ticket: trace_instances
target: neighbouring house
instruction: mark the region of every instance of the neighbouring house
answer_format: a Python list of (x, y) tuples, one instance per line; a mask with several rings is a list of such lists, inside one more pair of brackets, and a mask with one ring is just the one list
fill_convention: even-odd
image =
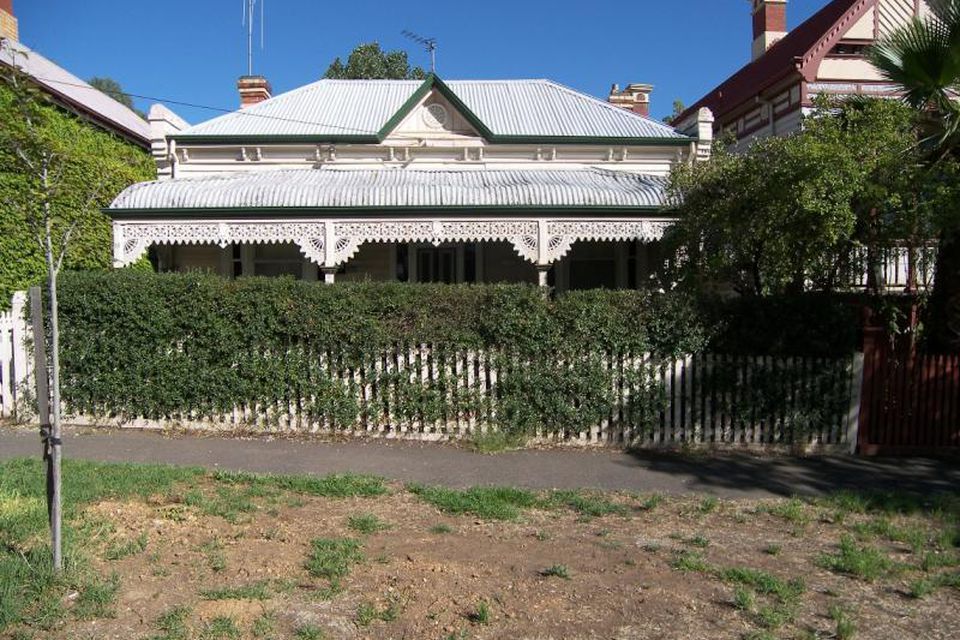
[(19, 40), (18, 22), (14, 14), (12, 0), (0, 0), (0, 38), (5, 42), (0, 54), (0, 65), (16, 65), (29, 76), (36, 84), (56, 105), (93, 125), (116, 135), (128, 142), (145, 150), (150, 148), (151, 132), (150, 125), (130, 109), (30, 48)]
[[(694, 103), (673, 121), (680, 129), (689, 128), (701, 120), (703, 110), (708, 109), (714, 118), (714, 138), (733, 140), (735, 150), (756, 139), (774, 135), (788, 135), (801, 129), (803, 120), (814, 109), (817, 96), (848, 96), (899, 97), (898, 88), (884, 79), (867, 58), (868, 49), (877, 40), (905, 25), (915, 17), (925, 17), (931, 12), (925, 0), (831, 0), (820, 10), (793, 30), (787, 28), (787, 0), (751, 0), (753, 32), (751, 61)], [(884, 261), (882, 277), (887, 289), (911, 289), (932, 283), (936, 252), (935, 244), (919, 248), (900, 247), (890, 251)], [(866, 287), (868, 280), (865, 270), (852, 284), (856, 287)]]
[(188, 128), (171, 115), (162, 123), (157, 112), (153, 147), (160, 179), (127, 188), (107, 210), (113, 220), (115, 266), (127, 265), (149, 252), (160, 271), (209, 270), (227, 277), (251, 275), (286, 275), (325, 282), (365, 280), (424, 282), (531, 282), (563, 289), (640, 287), (664, 260), (657, 243), (672, 220), (665, 214), (667, 177), (674, 163), (694, 161), (709, 154), (712, 121), (706, 109), (682, 131), (653, 120), (632, 108), (626, 109), (547, 80), (444, 81), (432, 75), (425, 80), (321, 80), (271, 98), (270, 84), (259, 75), (240, 78), (241, 109)]
[(897, 88), (886, 81), (866, 58), (867, 49), (878, 39), (896, 30), (916, 16), (925, 16), (930, 12), (925, 0), (830, 0), (821, 10), (791, 31), (787, 29), (787, 0), (751, 0), (753, 29), (752, 60), (697, 101), (675, 120), (679, 127), (689, 126), (697, 120), (700, 108), (708, 108), (714, 114), (714, 134), (732, 136), (739, 144), (761, 136), (789, 134), (799, 129), (804, 116), (810, 112), (818, 95), (897, 96)]

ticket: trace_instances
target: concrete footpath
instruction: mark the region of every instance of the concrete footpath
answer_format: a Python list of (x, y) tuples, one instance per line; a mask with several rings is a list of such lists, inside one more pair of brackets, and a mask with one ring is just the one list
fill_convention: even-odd
[[(333, 442), (276, 438), (228, 438), (215, 436), (173, 435), (131, 430), (66, 429), (64, 440), (64, 456), (70, 458), (110, 462), (160, 463), (257, 472), (327, 474), (337, 472), (374, 473), (390, 479), (460, 487), (491, 484), (541, 488), (589, 488), (674, 494), (705, 493), (725, 497), (759, 497), (821, 494), (843, 489), (898, 490), (922, 493), (960, 491), (960, 463), (917, 458), (869, 459), (836, 456), (811, 458), (763, 457), (745, 454), (683, 455), (654, 452), (634, 454), (616, 450), (570, 449), (527, 450), (485, 456), (448, 444), (362, 440)], [(34, 429), (0, 426), (0, 459), (40, 455), (39, 437)]]

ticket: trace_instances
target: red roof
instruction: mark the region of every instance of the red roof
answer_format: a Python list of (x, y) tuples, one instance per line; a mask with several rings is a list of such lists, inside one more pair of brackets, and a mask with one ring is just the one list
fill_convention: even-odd
[(685, 111), (676, 121), (679, 122), (693, 115), (702, 107), (709, 107), (718, 121), (726, 114), (757, 95), (766, 87), (794, 73), (800, 76), (806, 66), (812, 61), (819, 61), (829, 48), (817, 46), (827, 40), (832, 40), (843, 33), (835, 33), (837, 25), (859, 18), (877, 0), (832, 0), (825, 7), (789, 33), (759, 58), (745, 66)]

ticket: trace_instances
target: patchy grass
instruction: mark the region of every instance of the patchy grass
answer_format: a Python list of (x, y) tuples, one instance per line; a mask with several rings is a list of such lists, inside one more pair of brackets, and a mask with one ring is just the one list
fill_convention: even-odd
[(295, 640), (325, 640), (327, 635), (322, 628), (312, 624), (305, 624), (298, 627), (295, 631)]
[(114, 607), (120, 587), (120, 578), (114, 573), (109, 579), (94, 578), (82, 587), (73, 609), (73, 613), (79, 620), (88, 620), (100, 618), (110, 618), (115, 617)]
[(763, 507), (761, 510), (792, 523), (797, 525), (804, 526), (810, 522), (811, 516), (807, 510), (807, 506), (800, 498), (791, 498), (790, 500)]
[(829, 615), (835, 624), (835, 628), (834, 637), (838, 640), (851, 640), (855, 637), (857, 629), (855, 622), (847, 609), (840, 605), (836, 604), (830, 607), (829, 611)]
[(712, 571), (712, 567), (705, 559), (701, 552), (686, 550), (676, 551), (671, 562), (671, 567), (676, 570), (684, 572), (689, 572), (708, 573)]
[(476, 487), (465, 490), (459, 490), (416, 484), (412, 484), (407, 487), (410, 492), (447, 513), (456, 514), (472, 514), (486, 519), (501, 520), (512, 520), (518, 518), (522, 510), (535, 507), (538, 503), (537, 496), (533, 492), (521, 489), (508, 487)]
[(234, 620), (227, 616), (219, 616), (202, 626), (198, 635), (198, 640), (240, 640), (242, 635), (241, 631)]
[(548, 508), (556, 506), (564, 506), (573, 510), (583, 516), (590, 517), (599, 517), (609, 515), (618, 515), (625, 516), (629, 514), (629, 509), (624, 505), (613, 502), (600, 494), (581, 491), (554, 491), (546, 498), (545, 504)]
[(255, 474), (251, 473), (218, 471), (213, 478), (220, 482), (289, 491), (306, 495), (331, 498), (368, 497), (377, 497), (388, 493), (385, 479), (378, 476), (359, 474), (333, 474), (325, 476)]
[(189, 630), (186, 623), (191, 613), (191, 608), (183, 606), (178, 606), (169, 610), (156, 619), (155, 626), (161, 631), (161, 635), (156, 636), (151, 640), (187, 640), (189, 634)]
[(140, 534), (137, 538), (123, 542), (115, 542), (109, 546), (104, 556), (107, 560), (118, 560), (142, 553), (146, 550), (148, 542), (148, 536), (145, 532)]
[(202, 590), (199, 595), (206, 600), (267, 600), (272, 596), (267, 581), (259, 581), (250, 584), (233, 587), (225, 587), (214, 589)]
[(893, 567), (892, 561), (878, 549), (865, 545), (858, 545), (851, 536), (846, 535), (841, 538), (838, 551), (832, 554), (821, 554), (817, 559), (817, 563), (822, 567), (834, 572), (854, 576), (867, 581), (874, 581), (888, 573)]
[(719, 499), (714, 496), (705, 496), (701, 501), (697, 508), (699, 513), (705, 515), (714, 512), (720, 504)]
[(636, 509), (643, 511), (652, 511), (664, 502), (664, 497), (660, 494), (652, 494), (644, 498), (641, 498), (639, 503)]
[(500, 453), (506, 451), (524, 448), (527, 443), (527, 439), (525, 436), (506, 433), (499, 431), (490, 430), (482, 433), (477, 433), (471, 437), (467, 444), (470, 449), (479, 453), (487, 454)]
[(357, 540), (346, 538), (337, 539), (329, 538), (316, 538), (311, 543), (311, 550), (306, 561), (305, 566), (311, 576), (328, 580), (335, 589), (339, 584), (339, 580), (349, 574), (351, 566), (362, 561), (361, 543)]
[(391, 525), (379, 519), (375, 514), (368, 513), (354, 515), (349, 517), (347, 523), (348, 528), (362, 534), (369, 535), (389, 529)]
[(366, 627), (375, 621), (390, 622), (396, 619), (399, 614), (399, 606), (397, 602), (392, 601), (384, 608), (378, 608), (374, 603), (368, 602), (364, 602), (359, 605), (354, 619), (359, 627)]
[(430, 527), (429, 532), (435, 534), (439, 535), (450, 534), (455, 530), (451, 526), (445, 523), (439, 523)]
[(226, 567), (226, 557), (224, 551), (224, 546), (222, 542), (218, 537), (214, 538), (200, 546), (199, 550), (204, 554), (207, 565), (213, 572), (222, 572)]

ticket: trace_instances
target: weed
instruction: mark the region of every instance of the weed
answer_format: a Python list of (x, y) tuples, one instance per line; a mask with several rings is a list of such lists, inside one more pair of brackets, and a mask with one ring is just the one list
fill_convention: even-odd
[(339, 498), (356, 497), (375, 497), (387, 493), (385, 478), (358, 474), (333, 474), (321, 477), (305, 475), (277, 475), (219, 471), (214, 474), (215, 479), (224, 483), (264, 487), (323, 497)]
[(365, 627), (377, 620), (385, 622), (390, 622), (396, 620), (400, 613), (399, 608), (396, 602), (391, 602), (385, 609), (378, 609), (373, 603), (367, 602), (359, 604), (355, 618), (358, 626)]
[(267, 639), (272, 637), (275, 630), (276, 620), (276, 615), (272, 612), (266, 612), (254, 620), (251, 630), (253, 638), (259, 639)]
[(525, 446), (527, 442), (527, 438), (522, 435), (505, 433), (500, 431), (488, 431), (475, 434), (469, 441), (469, 445), (471, 449), (479, 453), (490, 454), (521, 448)]
[(846, 535), (841, 538), (838, 554), (821, 554), (816, 561), (820, 566), (834, 572), (854, 576), (869, 581), (873, 581), (885, 574), (891, 569), (892, 565), (890, 559), (877, 549), (867, 546), (858, 546), (852, 537)]
[(641, 501), (638, 507), (639, 510), (648, 511), (652, 511), (662, 503), (664, 499), (662, 495), (658, 494), (652, 494)]
[(568, 567), (563, 564), (556, 564), (541, 570), (540, 574), (545, 577), (558, 577), (564, 579), (570, 579), (570, 573)]
[(254, 583), (236, 587), (227, 587), (216, 589), (204, 590), (200, 592), (200, 596), (206, 600), (268, 600), (271, 596), (266, 580)]
[(767, 629), (778, 629), (783, 626), (792, 622), (796, 615), (793, 607), (782, 603), (760, 607), (757, 612), (757, 620), (760, 625)]
[(109, 547), (105, 553), (105, 559), (113, 561), (118, 560), (141, 553), (145, 551), (148, 543), (148, 537), (145, 531), (136, 538), (121, 544), (114, 543)]
[(537, 505), (538, 501), (534, 493), (522, 489), (506, 487), (476, 487), (465, 490), (457, 490), (440, 487), (411, 484), (407, 489), (426, 502), (432, 504), (445, 512), (457, 514), (471, 513), (482, 518), (501, 520), (512, 520), (518, 517), (521, 509), (531, 508)]
[(773, 556), (779, 556), (782, 551), (782, 546), (778, 544), (769, 544), (763, 550), (765, 554)]
[(198, 640), (240, 640), (241, 633), (235, 622), (232, 618), (225, 616), (220, 616), (213, 619), (202, 627), (198, 636)]
[(169, 610), (160, 616), (155, 622), (156, 627), (162, 632), (162, 635), (156, 637), (152, 640), (187, 640), (189, 631), (186, 626), (186, 621), (191, 612), (190, 608), (183, 606), (179, 606)]
[(785, 502), (779, 502), (771, 506), (766, 507), (765, 511), (775, 516), (783, 519), (797, 525), (806, 525), (810, 520), (810, 516), (807, 512), (805, 503), (798, 498), (792, 498)]
[(340, 579), (344, 577), (349, 573), (351, 565), (362, 561), (361, 545), (358, 541), (346, 538), (338, 539), (318, 538), (311, 542), (312, 549), (304, 566), (312, 576), (329, 580), (332, 586), (337, 586)]
[(738, 609), (744, 611), (752, 611), (755, 605), (755, 597), (753, 592), (741, 586), (737, 586), (734, 593), (734, 606)]
[(488, 604), (484, 601), (480, 601), (477, 606), (476, 610), (472, 612), (468, 615), (468, 619), (475, 624), (486, 625), (490, 620), (490, 612)]
[(690, 538), (685, 541), (686, 543), (695, 547), (701, 548), (705, 548), (709, 546), (710, 542), (707, 538), (701, 535), (697, 535), (691, 538)]
[(219, 538), (215, 537), (201, 546), (200, 550), (204, 555), (210, 569), (215, 572), (223, 571), (226, 567), (226, 558), (223, 549), (224, 549), (222, 541)]
[(701, 514), (708, 514), (714, 512), (719, 505), (719, 500), (714, 496), (706, 496), (700, 502), (697, 509)]
[(453, 528), (449, 525), (444, 523), (439, 523), (429, 528), (431, 533), (440, 535), (445, 534), (449, 534), (453, 532)]
[(936, 591), (938, 587), (936, 579), (922, 578), (912, 582), (909, 587), (909, 592), (910, 596), (916, 599), (921, 599)]
[(295, 640), (323, 640), (327, 637), (324, 631), (318, 626), (311, 624), (305, 624), (298, 627), (295, 632)]
[(785, 582), (779, 578), (765, 571), (746, 567), (731, 567), (719, 571), (718, 576), (729, 582), (750, 587), (761, 594), (775, 596), (783, 603), (795, 602), (805, 590), (805, 585), (800, 578)]
[(852, 640), (856, 633), (856, 626), (854, 621), (846, 610), (839, 605), (832, 605), (829, 610), (829, 615), (836, 625), (835, 636), (838, 640)]
[(684, 550), (676, 553), (671, 563), (673, 569), (685, 572), (692, 572), (709, 573), (712, 569), (711, 565), (704, 559), (702, 553), (693, 551)]
[(95, 578), (81, 588), (73, 610), (74, 615), (80, 620), (88, 620), (100, 618), (115, 617), (115, 613), (113, 608), (120, 586), (120, 581), (118, 575), (114, 574), (107, 580)]
[(590, 518), (608, 515), (628, 515), (629, 511), (624, 505), (615, 503), (597, 494), (580, 491), (553, 491), (545, 501), (545, 506), (565, 506), (586, 517)]
[(362, 534), (368, 535), (391, 528), (390, 525), (379, 519), (376, 515), (369, 513), (363, 514), (355, 515), (348, 518), (347, 524), (349, 528)]

